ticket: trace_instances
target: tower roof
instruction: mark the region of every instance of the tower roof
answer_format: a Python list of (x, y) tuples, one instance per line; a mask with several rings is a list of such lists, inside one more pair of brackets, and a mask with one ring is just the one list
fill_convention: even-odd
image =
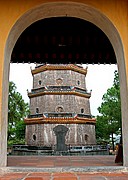
[(87, 73), (87, 68), (83, 68), (83, 66), (76, 64), (37, 64), (36, 68), (31, 71), (33, 75), (44, 71), (51, 70), (70, 70), (81, 73), (82, 74), (86, 75)]

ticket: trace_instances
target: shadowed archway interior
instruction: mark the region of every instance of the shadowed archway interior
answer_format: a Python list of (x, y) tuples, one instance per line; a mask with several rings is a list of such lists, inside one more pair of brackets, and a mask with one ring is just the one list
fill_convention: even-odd
[(42, 63), (79, 63), (86, 63), (91, 64), (95, 63), (106, 64), (116, 64), (116, 59), (115, 54), (112, 46), (109, 40), (103, 31), (93, 24), (87, 21), (78, 18), (70, 17), (53, 17), (51, 18), (46, 18), (38, 21), (34, 23), (24, 30), (20, 37), (18, 39), (14, 47), (11, 57), (11, 62), (16, 63), (23, 63), (21, 62), (27, 63), (31, 62)]

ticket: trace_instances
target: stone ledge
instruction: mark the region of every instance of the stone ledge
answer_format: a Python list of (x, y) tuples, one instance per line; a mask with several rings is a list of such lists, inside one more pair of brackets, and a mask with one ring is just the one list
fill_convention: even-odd
[(26, 172), (80, 172), (99, 173), (104, 172), (109, 173), (113, 172), (117, 173), (124, 172), (128, 172), (128, 167), (117, 166), (113, 167), (114, 166), (109, 166), (95, 167), (89, 166), (87, 167), (63, 167), (47, 168), (37, 168), (33, 167), (35, 168), (29, 167), (6, 167), (0, 168), (0, 173), (5, 174), (3, 173), (21, 172), (19, 173)]

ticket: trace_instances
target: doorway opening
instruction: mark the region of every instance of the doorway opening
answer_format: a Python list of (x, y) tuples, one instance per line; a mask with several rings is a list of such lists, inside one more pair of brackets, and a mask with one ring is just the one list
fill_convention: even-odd
[[(87, 21), (78, 18), (60, 17), (58, 18), (48, 18), (38, 21), (34, 23), (25, 30), (21, 35), (17, 41), (14, 47), (11, 58), (11, 62), (16, 63), (36, 62), (38, 67), (44, 66), (50, 63), (55, 64), (62, 64), (75, 63), (79, 63), (86, 62), (86, 66), (91, 63), (92, 64), (111, 64), (116, 63), (116, 59), (114, 51), (112, 46), (109, 40), (106, 36), (101, 30), (91, 23)], [(62, 87), (63, 79), (61, 78), (57, 79), (57, 83), (59, 83)], [(59, 106), (57, 112), (62, 112), (62, 107)], [(36, 114), (39, 114), (39, 107), (36, 107)], [(42, 83), (42, 79), (40, 79), (39, 84), (41, 87)], [(81, 85), (79, 79), (77, 83), (79, 87)], [(80, 112), (84, 114), (84, 109), (82, 108)], [(46, 82), (50, 85), (48, 81)], [(60, 84), (60, 80), (61, 80), (61, 84)], [(88, 137), (89, 140), (89, 134)], [(37, 112), (38, 109), (38, 113)]]
[[(47, 56), (45, 56), (47, 59), (46, 64), (47, 62), (50, 63), (50, 59), (48, 59), (47, 52), (45, 55)], [(115, 49), (114, 49), (116, 53), (117, 61), (118, 61), (119, 57), (117, 55), (118, 54), (116, 50), (116, 46), (115, 48), (114, 46)], [(63, 59), (64, 58), (63, 53), (64, 52), (63, 50), (61, 55), (60, 53), (60, 57)], [(123, 77), (125, 80), (126, 76), (125, 78), (125, 73), (123, 74), (121, 74), (121, 79)], [(72, 59), (72, 55), (70, 54), (69, 52), (69, 56), (68, 56), (71, 61)], [(24, 58), (24, 54), (22, 54), (21, 53), (20, 58), (23, 60), (22, 58)], [(75, 57), (79, 59), (79, 55), (77, 54), (76, 53)], [(120, 51), (122, 52), (121, 54), (123, 57), (122, 53), (123, 55), (122, 47)], [(37, 55), (36, 58), (38, 59), (41, 57)], [(52, 56), (53, 58), (53, 59), (57, 56), (52, 55), (54, 56)], [(13, 58), (15, 58), (15, 54), (13, 54)], [(92, 60), (94, 56), (92, 54)], [(124, 66), (122, 65), (122, 63), (120, 67)], [(106, 56), (107, 58), (110, 56)], [(63, 42), (63, 41), (61, 38), (62, 42)], [(114, 41), (112, 40), (111, 40), (112, 42)], [(31, 57), (31, 56), (32, 55), (28, 56)], [(115, 57), (115, 52), (114, 55)], [(100, 55), (99, 58), (101, 57)], [(24, 62), (25, 62), (25, 61), (21, 61)], [(70, 62), (73, 63), (72, 61)], [(63, 43), (62, 45), (64, 45)], [(74, 57), (74, 53), (73, 55)], [(84, 55), (83, 57), (85, 57)], [(6, 58), (8, 58), (7, 56)], [(115, 32), (115, 29), (114, 30)]]

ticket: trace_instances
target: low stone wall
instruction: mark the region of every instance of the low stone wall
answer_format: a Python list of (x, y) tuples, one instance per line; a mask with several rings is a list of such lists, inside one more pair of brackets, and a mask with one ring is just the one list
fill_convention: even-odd
[(18, 156), (25, 155), (23, 156), (28, 155), (26, 156), (30, 155), (49, 156), (80, 156), (95, 155), (109, 155), (109, 152), (106, 150), (89, 151), (87, 152), (75, 152), (61, 151), (45, 150), (46, 151), (42, 150), (13, 150), (11, 155), (20, 155)]

